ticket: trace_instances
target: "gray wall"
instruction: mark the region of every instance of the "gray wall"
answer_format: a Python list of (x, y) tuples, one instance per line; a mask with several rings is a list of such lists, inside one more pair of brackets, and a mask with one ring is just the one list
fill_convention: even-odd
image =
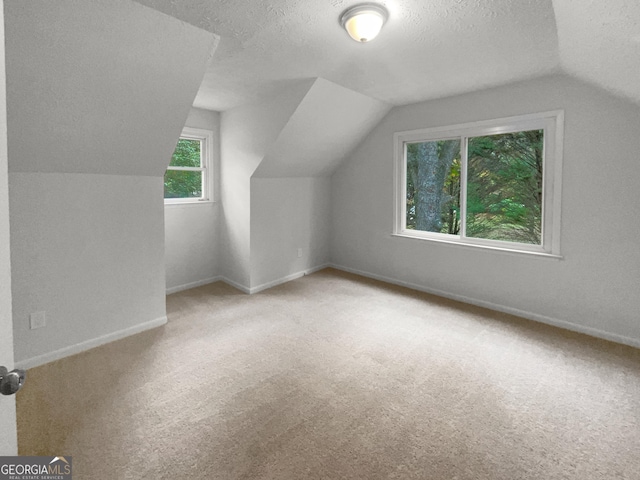
[[(636, 221), (633, 206), (637, 204), (637, 181), (640, 176), (640, 107), (609, 95), (598, 89), (562, 76), (553, 76), (536, 80), (434, 101), (394, 108), (354, 153), (332, 175), (332, 218), (331, 259), (337, 266), (429, 291), (632, 344), (640, 345), (638, 289), (640, 282), (640, 223)], [(393, 132), (449, 125), (557, 109), (565, 109), (565, 124), (561, 240), (562, 261), (390, 236), (393, 225)]]
[[(296, 277), (325, 265), (328, 259), (328, 233), (330, 221), (330, 194), (328, 177), (347, 154), (352, 151), (389, 110), (389, 105), (322, 79), (317, 78), (293, 82), (279, 94), (266, 101), (242, 106), (223, 113), (221, 124), (222, 201), (224, 213), (222, 231), (223, 237), (222, 272), (225, 279), (245, 291), (253, 292)], [(303, 249), (302, 257), (297, 256), (298, 247)]]
[(221, 173), (222, 177), (221, 196), (223, 207), (222, 227), (223, 241), (223, 249), (221, 269), (225, 278), (231, 283), (244, 290), (249, 290), (251, 283), (250, 231), (251, 221), (251, 177), (262, 160), (308, 91), (313, 80), (297, 82), (281, 94), (268, 100), (239, 107), (222, 113), (221, 120)]
[[(330, 177), (317, 177), (313, 178), (251, 178), (251, 291), (257, 291), (277, 283), (282, 283), (282, 279), (291, 279), (328, 264), (329, 257), (330, 202), (331, 186)], [(302, 256), (298, 257), (298, 248), (302, 248)]]
[[(107, 175), (44, 173), (10, 173), (10, 180), (14, 342), (16, 360), (28, 365), (37, 364), (50, 359), (47, 355), (68, 354), (110, 339), (112, 334), (133, 333), (165, 322), (162, 200), (163, 178)], [(47, 327), (30, 331), (29, 314), (37, 311), (46, 311)]]
[[(165, 303), (163, 175), (198, 88), (216, 41), (214, 35), (131, 1), (29, 0), (5, 3), (6, 30), (8, 139), (15, 361), (24, 366), (37, 365), (166, 322)], [(29, 329), (29, 314), (40, 311), (46, 312), (47, 326), (36, 330)]]
[(214, 172), (214, 203), (203, 202), (196, 204), (178, 204), (164, 206), (165, 232), (165, 263), (167, 292), (173, 292), (215, 281), (220, 275), (219, 259), (220, 253), (220, 223), (221, 205), (219, 201), (220, 179), (220, 114), (216, 112), (192, 108), (187, 119), (185, 126), (213, 131), (212, 160)]

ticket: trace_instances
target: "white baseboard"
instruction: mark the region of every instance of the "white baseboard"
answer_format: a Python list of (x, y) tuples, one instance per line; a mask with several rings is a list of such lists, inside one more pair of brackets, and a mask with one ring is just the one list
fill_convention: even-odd
[(218, 280), (222, 281), (235, 288), (247, 294), (254, 294), (276, 286), (313, 273), (331, 266), (328, 264), (324, 264), (319, 266), (318, 266), (291, 274), (269, 282), (253, 287), (248, 287), (231, 280), (225, 277), (220, 277)]
[[(203, 285), (217, 281), (222, 281), (248, 294), (253, 294), (316, 272), (329, 267), (392, 284), (477, 306), (514, 315), (531, 320), (572, 331), (630, 346), (640, 348), (640, 339), (625, 336), (526, 311), (486, 301), (420, 285), (335, 264), (326, 264), (302, 271), (250, 288), (223, 277), (217, 277), (178, 287), (173, 287), (171, 293)], [(97, 347), (101, 345), (167, 324), (167, 316), (156, 319), (48, 353), (27, 359), (15, 362), (15, 368), (27, 369), (32, 368)]]
[(73, 355), (132, 335), (167, 324), (167, 317), (164, 316), (159, 318), (108, 334), (83, 342), (51, 352), (27, 359), (21, 361), (15, 362), (16, 368), (27, 369), (32, 368)]
[(221, 277), (220, 280), (229, 285), (247, 294), (250, 294), (250, 288), (225, 277)]
[(563, 320), (534, 313), (482, 300), (424, 286), (412, 283), (335, 264), (331, 264), (330, 267), (347, 272), (423, 292), (469, 304), (521, 317), (530, 320), (576, 332), (581, 333), (594, 337), (638, 348), (640, 348), (640, 339), (625, 336), (577, 324)]
[(222, 276), (214, 277), (185, 284), (172, 287), (166, 289), (166, 295), (168, 295), (182, 291), (216, 282), (217, 281), (225, 281)]
[(167, 287), (166, 294), (167, 295), (210, 284), (216, 282), (221, 281), (247, 294), (251, 294), (250, 288), (243, 285), (227, 278), (223, 276), (214, 277), (177, 286), (168, 288)]
[(330, 266), (327, 263), (322, 265), (318, 266), (291, 274), (281, 278), (250, 288), (248, 293), (253, 294), (257, 293), (262, 291), (276, 286), (316, 272)]

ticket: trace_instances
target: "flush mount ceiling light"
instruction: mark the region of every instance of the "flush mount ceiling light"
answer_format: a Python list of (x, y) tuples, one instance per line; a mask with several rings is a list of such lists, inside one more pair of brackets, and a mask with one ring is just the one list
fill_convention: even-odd
[(350, 8), (343, 13), (340, 18), (340, 23), (354, 40), (361, 42), (368, 42), (377, 36), (388, 17), (388, 12), (384, 7), (374, 4), (361, 4)]

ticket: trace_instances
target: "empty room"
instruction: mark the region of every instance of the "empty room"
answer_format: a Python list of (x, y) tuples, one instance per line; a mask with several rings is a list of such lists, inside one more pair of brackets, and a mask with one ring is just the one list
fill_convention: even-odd
[(636, 217), (640, 171), (640, 2), (625, 0), (581, 2), (577, 0), (352, 0), (1, 0), (0, 85), (0, 478), (65, 478), (87, 479), (229, 479), (638, 480), (640, 475), (640, 225)]

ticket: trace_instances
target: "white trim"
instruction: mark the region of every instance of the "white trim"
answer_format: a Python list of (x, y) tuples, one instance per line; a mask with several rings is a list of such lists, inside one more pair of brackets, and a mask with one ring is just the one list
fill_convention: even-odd
[(166, 290), (166, 295), (170, 295), (176, 293), (190, 289), (195, 288), (217, 282), (222, 282), (246, 294), (250, 294), (250, 288), (243, 285), (227, 278), (223, 276), (217, 276), (211, 278), (198, 281), (170, 288)]
[[(477, 136), (498, 134), (521, 131), (519, 126), (514, 129), (513, 124), (528, 124), (532, 129), (536, 129), (540, 119), (554, 117), (563, 118), (564, 110), (556, 110), (499, 118), (472, 122), (447, 126), (435, 127), (430, 127), (407, 131), (398, 132), (394, 135), (400, 135), (405, 136), (410, 140), (404, 140), (410, 142), (418, 142), (431, 139), (436, 140), (453, 138), (467, 135), (470, 130), (474, 131), (473, 136), (476, 136), (475, 130), (482, 130)], [(429, 137), (424, 137), (424, 132), (428, 132)]]
[(329, 264), (325, 264), (297, 272), (275, 280), (250, 288), (249, 291), (250, 294), (254, 294), (287, 282), (300, 278), (304, 276), (309, 275), (325, 268), (329, 267)]
[(213, 131), (209, 130), (191, 127), (184, 127), (179, 138), (192, 139), (201, 141), (201, 167), (172, 167), (168, 166), (166, 170), (183, 171), (202, 171), (202, 197), (196, 198), (165, 198), (164, 201), (165, 206), (182, 205), (193, 205), (205, 203), (213, 203), (216, 193), (214, 188), (215, 180), (213, 158)]
[(581, 325), (567, 321), (495, 303), (461, 295), (412, 283), (335, 264), (329, 264), (330, 267), (339, 270), (388, 283), (446, 298), (464, 303), (481, 307), (496, 311), (505, 313), (552, 326), (625, 345), (640, 348), (640, 338), (629, 337), (609, 332), (595, 328)]
[(217, 277), (212, 281), (221, 281), (247, 294), (251, 295), (279, 285), (316, 272), (329, 267), (331, 264), (323, 264), (318, 266), (303, 270), (254, 287), (248, 287), (222, 276)]
[(166, 316), (159, 318), (108, 334), (51, 352), (16, 362), (16, 367), (24, 369), (34, 368), (41, 365), (86, 351), (93, 348), (143, 332), (166, 324), (168, 320)]
[[(509, 117), (448, 126), (428, 128), (394, 133), (394, 162), (393, 181), (394, 207), (393, 234), (430, 241), (444, 241), (448, 243), (494, 249), (500, 251), (513, 250), (519, 252), (529, 252), (560, 257), (560, 227), (564, 110), (557, 110)], [(466, 212), (466, 154), (469, 137), (501, 134), (528, 130), (532, 129), (544, 129), (542, 222), (541, 245), (535, 245), (470, 237), (465, 236)], [(418, 231), (406, 228), (407, 144), (460, 138), (462, 164), (460, 194), (461, 218), (461, 228), (460, 235), (451, 235), (432, 232)]]
[(250, 294), (250, 288), (243, 285), (227, 278), (222, 276), (220, 280), (229, 285), (243, 292), (243, 293)]
[(218, 202), (211, 200), (199, 200), (201, 201), (181, 202), (165, 203), (164, 206), (166, 208), (187, 207), (189, 208), (199, 206), (212, 206)]
[(401, 133), (396, 132), (394, 135), (394, 150), (393, 189), (393, 202), (394, 207), (393, 228), (392, 233), (401, 232), (406, 221), (406, 200), (407, 196), (406, 189), (407, 184), (406, 177), (407, 166), (406, 163), (407, 156), (406, 151), (406, 143), (400, 140)]
[[(520, 255), (526, 255), (558, 260), (563, 260), (564, 256), (533, 250), (521, 250), (510, 246), (506, 248), (500, 246), (469, 243), (458, 241), (454, 239), (450, 240), (446, 234), (442, 234), (440, 238), (430, 237), (422, 237), (417, 234), (394, 233), (390, 236), (401, 238), (417, 240), (427, 240), (433, 242), (453, 245), (465, 248), (478, 249), (501, 252), (502, 253)], [(514, 245), (512, 242), (508, 245)]]
[(224, 278), (222, 276), (214, 277), (197, 281), (192, 282), (172, 287), (166, 289), (166, 295), (168, 295), (182, 291), (210, 284), (219, 281), (224, 281)]
[(460, 157), (460, 185), (459, 198), (460, 210), (459, 228), (460, 234), (467, 231), (467, 219), (468, 197), (468, 159), (469, 137), (463, 136), (460, 141), (460, 150), (461, 148)]
[(212, 199), (192, 198), (166, 198), (163, 200), (167, 201), (163, 204), (167, 207), (180, 206), (191, 206), (203, 204), (210, 204), (215, 203)]
[[(108, 334), (51, 352), (17, 362), (15, 362), (16, 368), (29, 369), (85, 351), (132, 335), (161, 326), (166, 324), (168, 320), (166, 316)], [(173, 293), (220, 281), (221, 281), (247, 294), (253, 294), (318, 271), (328, 267), (330, 264), (325, 264), (298, 272), (264, 284), (251, 288), (239, 284), (223, 276), (219, 276), (167, 289), (167, 295)]]
[(553, 194), (552, 200), (553, 204), (550, 209), (553, 214), (552, 222), (550, 222), (553, 234), (551, 241), (551, 251), (560, 254), (561, 211), (562, 185), (563, 155), (564, 147), (564, 110), (556, 111), (556, 119), (553, 145), (554, 149), (554, 159), (553, 163), (554, 173), (550, 177), (554, 183), (551, 187)]

